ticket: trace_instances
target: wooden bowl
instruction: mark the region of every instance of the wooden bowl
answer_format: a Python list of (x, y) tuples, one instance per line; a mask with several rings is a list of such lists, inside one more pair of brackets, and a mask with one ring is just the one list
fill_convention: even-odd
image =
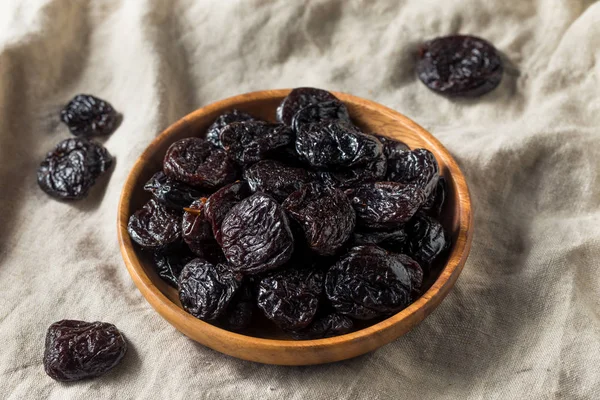
[(149, 199), (148, 193), (143, 190), (144, 183), (156, 172), (162, 168), (163, 157), (169, 145), (175, 141), (186, 137), (203, 135), (206, 129), (217, 116), (229, 109), (236, 108), (266, 120), (274, 121), (276, 108), (290, 90), (269, 90), (240, 95), (219, 101), (194, 111), (169, 127), (154, 140), (137, 160), (126, 181), (121, 195), (118, 213), (118, 235), (122, 255), (133, 281), (146, 299), (162, 317), (191, 339), (220, 352), (242, 359), (263, 363), (285, 365), (306, 365), (332, 362), (350, 358), (369, 352), (392, 341), (407, 332), (419, 323), (437, 307), (455, 283), (467, 259), (472, 239), (472, 218), (469, 191), (463, 175), (455, 161), (442, 144), (428, 132), (411, 120), (399, 113), (374, 102), (342, 93), (334, 94), (347, 105), (353, 121), (366, 132), (374, 132), (404, 141), (412, 148), (425, 147), (436, 156), (442, 174), (447, 179), (449, 191), (441, 221), (451, 236), (452, 245), (445, 260), (441, 261), (437, 269), (439, 274), (425, 283), (426, 292), (417, 300), (405, 309), (389, 318), (375, 324), (342, 336), (316, 340), (294, 341), (275, 337), (267, 330), (261, 332), (260, 327), (250, 336), (230, 332), (195, 318), (181, 308), (176, 290), (163, 282), (157, 275), (147, 255), (134, 246), (127, 232), (128, 217)]

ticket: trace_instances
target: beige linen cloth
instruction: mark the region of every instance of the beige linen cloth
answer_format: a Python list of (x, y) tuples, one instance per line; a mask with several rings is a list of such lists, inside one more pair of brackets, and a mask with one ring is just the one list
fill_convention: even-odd
[[(298, 1), (86, 0), (1, 0), (0, 5), (0, 399), (106, 399), (326, 399), (599, 399), (600, 391), (600, 3), (580, 0)], [(116, 236), (117, 203), (124, 180), (138, 155), (160, 131), (195, 108), (243, 92), (308, 85), (346, 92), (380, 102), (411, 117), (439, 138), (457, 159), (470, 184), (476, 225), (471, 253), (459, 281), (442, 305), (412, 332), (375, 352), (352, 360), (329, 365), (305, 367), (279, 367), (241, 361), (205, 348), (181, 335), (149, 306), (132, 282), (121, 259)], [(47, 151), (70, 134), (58, 118), (60, 107), (78, 92), (94, 94), (110, 101), (125, 116), (121, 127), (103, 143), (116, 158), (116, 168), (81, 202), (63, 203), (48, 197), (36, 185), (36, 169)], [(413, 49), (421, 40), (452, 33), (470, 33), (489, 39), (505, 54), (508, 67), (499, 88), (478, 100), (450, 100), (430, 92), (414, 75)], [(64, 318), (113, 322), (124, 332), (131, 346), (121, 365), (100, 379), (71, 384), (59, 384), (45, 375), (42, 364), (45, 332), (49, 324)]]

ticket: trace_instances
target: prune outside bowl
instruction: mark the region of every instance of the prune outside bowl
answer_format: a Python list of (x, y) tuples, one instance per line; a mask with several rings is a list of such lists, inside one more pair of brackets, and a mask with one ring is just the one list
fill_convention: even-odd
[(350, 333), (332, 338), (298, 341), (278, 336), (266, 321), (258, 321), (248, 334), (240, 334), (231, 332), (195, 318), (181, 308), (176, 289), (169, 286), (157, 276), (149, 256), (133, 244), (127, 232), (128, 217), (149, 199), (149, 194), (143, 190), (144, 183), (157, 171), (161, 169), (164, 155), (170, 144), (179, 139), (192, 136), (203, 136), (206, 129), (217, 116), (228, 110), (236, 108), (266, 120), (274, 120), (276, 107), (288, 93), (288, 89), (262, 91), (239, 95), (210, 104), (187, 115), (166, 129), (151, 143), (137, 160), (127, 178), (120, 199), (118, 214), (118, 237), (124, 262), (134, 282), (142, 294), (160, 315), (180, 331), (192, 339), (215, 350), (238, 358), (262, 363), (285, 365), (306, 365), (333, 362), (354, 357), (376, 349), (396, 339), (416, 326), (438, 306), (454, 285), (468, 257), (472, 238), (472, 217), (469, 191), (463, 175), (454, 159), (442, 144), (427, 131), (405, 116), (377, 103), (347, 94), (334, 92), (347, 106), (353, 121), (366, 132), (373, 132), (403, 141), (412, 148), (425, 147), (434, 154), (440, 166), (440, 172), (448, 181), (448, 194), (441, 221), (453, 241), (446, 256), (435, 269), (439, 274), (424, 285), (426, 289), (422, 296), (402, 311), (388, 318)]

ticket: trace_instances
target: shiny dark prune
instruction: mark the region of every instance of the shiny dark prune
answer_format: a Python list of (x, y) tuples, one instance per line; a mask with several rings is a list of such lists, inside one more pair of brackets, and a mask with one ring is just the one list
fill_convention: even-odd
[(352, 204), (356, 212), (357, 220), (357, 225), (370, 228), (381, 229), (393, 229), (406, 222), (417, 212), (426, 199), (424, 192), (419, 188), (413, 185), (407, 185), (395, 182), (378, 182), (360, 185), (354, 188), (345, 191)]
[(493, 45), (481, 38), (465, 35), (452, 35), (437, 38), (422, 44), (419, 50), (419, 58), (416, 69), (420, 80), (430, 89), (438, 93), (453, 97), (457, 96), (472, 97), (480, 96), (489, 92), (496, 88), (502, 79), (503, 71), (503, 61)]
[(168, 177), (161, 171), (153, 175), (151, 179), (145, 184), (144, 189), (152, 194), (159, 201), (168, 206), (179, 210), (190, 205), (194, 201), (199, 198), (207, 196), (205, 192), (192, 187)]
[(292, 127), (292, 120), (298, 111), (310, 105), (330, 101), (339, 101), (334, 95), (327, 91), (309, 87), (300, 87), (292, 90), (284, 99), (277, 108), (277, 120), (282, 123), (288, 126)]
[(415, 185), (424, 190), (427, 197), (434, 191), (439, 179), (439, 167), (434, 155), (429, 151), (425, 149), (415, 149), (415, 150), (402, 153), (392, 160), (388, 160), (388, 165), (386, 179), (391, 181)]
[(387, 161), (384, 155), (382, 154), (367, 164), (341, 170), (325, 171), (319, 171), (316, 174), (324, 184), (336, 187), (343, 189), (366, 183), (381, 181), (385, 176), (387, 168)]
[(412, 277), (403, 262), (404, 258), (373, 245), (355, 247), (330, 268), (325, 279), (325, 290), (328, 298), (337, 312), (358, 319), (365, 320), (389, 315), (399, 311), (406, 307), (411, 300), (412, 284)]
[(338, 100), (325, 102), (310, 105), (297, 112), (293, 118), (292, 123), (292, 127), (295, 132), (301, 129), (304, 125), (317, 123), (318, 124), (333, 121), (337, 121), (351, 124), (351, 120), (347, 109), (344, 103), (343, 103)]
[(165, 155), (163, 167), (165, 175), (171, 178), (185, 183), (189, 185), (205, 189), (213, 189), (234, 181), (237, 176), (237, 170), (233, 162), (227, 155), (224, 150), (216, 147), (203, 139), (192, 137), (177, 141), (170, 146)]
[(404, 248), (405, 252), (417, 261), (423, 268), (427, 268), (440, 254), (448, 248), (450, 244), (450, 240), (441, 224), (437, 221), (429, 216), (419, 214), (408, 223), (405, 228), (408, 238)]
[(419, 263), (407, 255), (403, 254), (397, 254), (396, 256), (406, 268), (410, 276), (411, 280), (412, 289), (411, 296), (411, 300), (415, 300), (421, 295), (420, 289), (422, 285), (424, 276), (424, 272)]
[(364, 166), (382, 157), (383, 147), (380, 141), (373, 136), (360, 132), (354, 127), (345, 123), (334, 121), (320, 124), (309, 124), (304, 126), (297, 132), (296, 147), (298, 154), (306, 160), (312, 167), (335, 169)]
[(144, 249), (155, 250), (164, 250), (180, 242), (181, 238), (181, 214), (173, 210), (168, 208), (153, 198), (152, 198), (139, 210), (130, 216), (127, 229), (132, 240)]
[(350, 332), (354, 326), (352, 319), (344, 315), (336, 313), (331, 313), (317, 318), (315, 318), (312, 323), (302, 330), (292, 331), (291, 335), (294, 339), (301, 340), (311, 340), (342, 335)]
[(241, 285), (242, 276), (231, 271), (229, 267), (223, 264), (213, 264), (200, 258), (196, 258), (188, 263), (184, 268), (179, 277), (179, 298), (184, 309), (196, 318), (206, 321), (215, 320), (223, 314)]
[(207, 220), (211, 223), (213, 234), (217, 242), (222, 246), (222, 241), (221, 226), (224, 219), (234, 205), (252, 194), (248, 183), (244, 181), (238, 181), (225, 186), (214, 193), (208, 198), (205, 207), (205, 212)]
[(193, 253), (209, 261), (217, 263), (222, 261), (221, 252), (218, 244), (214, 238), (211, 224), (207, 219), (205, 206), (207, 198), (200, 198), (184, 209), (182, 224), (182, 235), (183, 239)]
[(88, 94), (79, 94), (72, 99), (61, 111), (61, 121), (67, 125), (71, 133), (76, 136), (84, 136), (107, 135), (112, 133), (118, 126), (120, 116), (108, 102)]
[(399, 228), (389, 231), (355, 231), (352, 237), (352, 243), (355, 245), (362, 245), (375, 244), (387, 249), (394, 249), (403, 246), (407, 238), (406, 233), (403, 228)]
[(239, 122), (256, 120), (253, 116), (236, 109), (233, 109), (219, 116), (210, 126), (207, 131), (206, 139), (214, 145), (218, 147), (222, 147), (222, 144), (220, 140), (220, 133), (223, 128), (228, 125), (234, 122)]
[(80, 138), (73, 138), (60, 141), (52, 151), (48, 153), (40, 165), (37, 172), (37, 180), (41, 189), (52, 197), (65, 200), (75, 200), (84, 198), (95, 183), (96, 179), (110, 168), (113, 163), (113, 158), (103, 146), (92, 141)]
[(349, 200), (341, 190), (314, 183), (310, 183), (293, 193), (284, 201), (283, 206), (290, 216), (300, 224), (309, 247), (318, 254), (327, 256), (335, 254), (348, 240), (354, 229), (356, 221), (356, 215)]
[(290, 128), (281, 124), (275, 124), (259, 121), (248, 121), (246, 122), (238, 122), (230, 124), (221, 130), (220, 139), (223, 147), (231, 158), (244, 165), (249, 165), (264, 159), (291, 144), (294, 140), (294, 134)]
[(375, 137), (382, 143), (384, 151), (385, 157), (388, 159), (395, 159), (401, 154), (407, 151), (410, 151), (410, 149), (404, 142), (392, 139), (379, 135), (374, 134)]
[(242, 283), (242, 285), (230, 303), (225, 312), (219, 319), (220, 324), (226, 329), (237, 332), (246, 329), (251, 323), (256, 307), (256, 297), (253, 290), (252, 283), (247, 281)]
[(323, 273), (319, 270), (307, 268), (287, 268), (269, 274), (261, 279), (258, 286), (258, 306), (264, 313), (266, 317), (273, 321), (276, 325), (285, 330), (299, 330), (310, 324), (316, 314), (323, 289)]
[(58, 381), (67, 382), (97, 377), (104, 374), (116, 366), (124, 356), (127, 350), (127, 343), (123, 335), (113, 324), (101, 322), (88, 322), (73, 320), (62, 320), (52, 324), (49, 328), (46, 335), (43, 361), (45, 372), (53, 379)]
[(281, 203), (284, 200), (293, 192), (299, 189), (308, 183), (314, 180), (314, 177), (305, 169), (288, 166), (280, 162), (272, 160), (264, 160), (255, 164), (244, 171), (244, 176), (253, 192), (263, 192), (272, 196)]
[(430, 195), (426, 201), (421, 208), (421, 210), (432, 216), (437, 217), (440, 215), (447, 195), (447, 186), (446, 179), (441, 175), (434, 191)]
[(158, 251), (154, 253), (154, 262), (156, 270), (160, 278), (173, 287), (177, 288), (178, 278), (185, 265), (195, 257), (191, 252), (179, 249), (169, 253), (165, 253)]
[(223, 251), (233, 270), (249, 274), (254, 274), (276, 268), (286, 263), (290, 258), (294, 248), (294, 241), (287, 217), (283, 209), (271, 196), (258, 192), (235, 205), (229, 212), (223, 221), (221, 228)]

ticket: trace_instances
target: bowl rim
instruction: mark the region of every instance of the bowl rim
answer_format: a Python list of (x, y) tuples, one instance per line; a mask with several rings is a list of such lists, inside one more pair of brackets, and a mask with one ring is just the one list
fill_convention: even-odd
[[(117, 218), (117, 230), (120, 249), (126, 266), (137, 288), (154, 309), (169, 322), (176, 320), (184, 325), (183, 334), (202, 329), (206, 336), (218, 336), (232, 345), (249, 346), (267, 351), (294, 350), (305, 348), (322, 349), (365, 340), (373, 334), (391, 329), (406, 320), (417, 316), (428, 303), (433, 303), (430, 312), (437, 307), (454, 284), (464, 265), (471, 247), (473, 218), (470, 205), (470, 193), (464, 177), (456, 162), (445, 147), (430, 133), (409, 118), (398, 112), (376, 102), (341, 92), (331, 91), (334, 95), (342, 100), (373, 109), (394, 119), (400, 118), (410, 129), (420, 135), (426, 136), (428, 141), (434, 143), (439, 151), (435, 156), (443, 160), (456, 184), (456, 193), (460, 211), (457, 240), (453, 242), (447, 262), (430, 288), (406, 308), (386, 319), (368, 327), (346, 334), (329, 338), (308, 340), (290, 340), (259, 338), (229, 331), (195, 318), (174, 303), (156, 287), (145, 272), (136, 254), (131, 240), (127, 232), (128, 212), (130, 205), (128, 190), (141, 174), (146, 161), (153, 153), (153, 149), (173, 132), (180, 130), (191, 121), (211, 113), (232, 108), (234, 105), (259, 98), (283, 97), (289, 93), (291, 89), (277, 89), (251, 92), (229, 97), (209, 104), (193, 111), (172, 124), (155, 137), (136, 160), (125, 181), (119, 200)], [(157, 304), (164, 306), (160, 310)], [(419, 321), (425, 318), (425, 314)]]

